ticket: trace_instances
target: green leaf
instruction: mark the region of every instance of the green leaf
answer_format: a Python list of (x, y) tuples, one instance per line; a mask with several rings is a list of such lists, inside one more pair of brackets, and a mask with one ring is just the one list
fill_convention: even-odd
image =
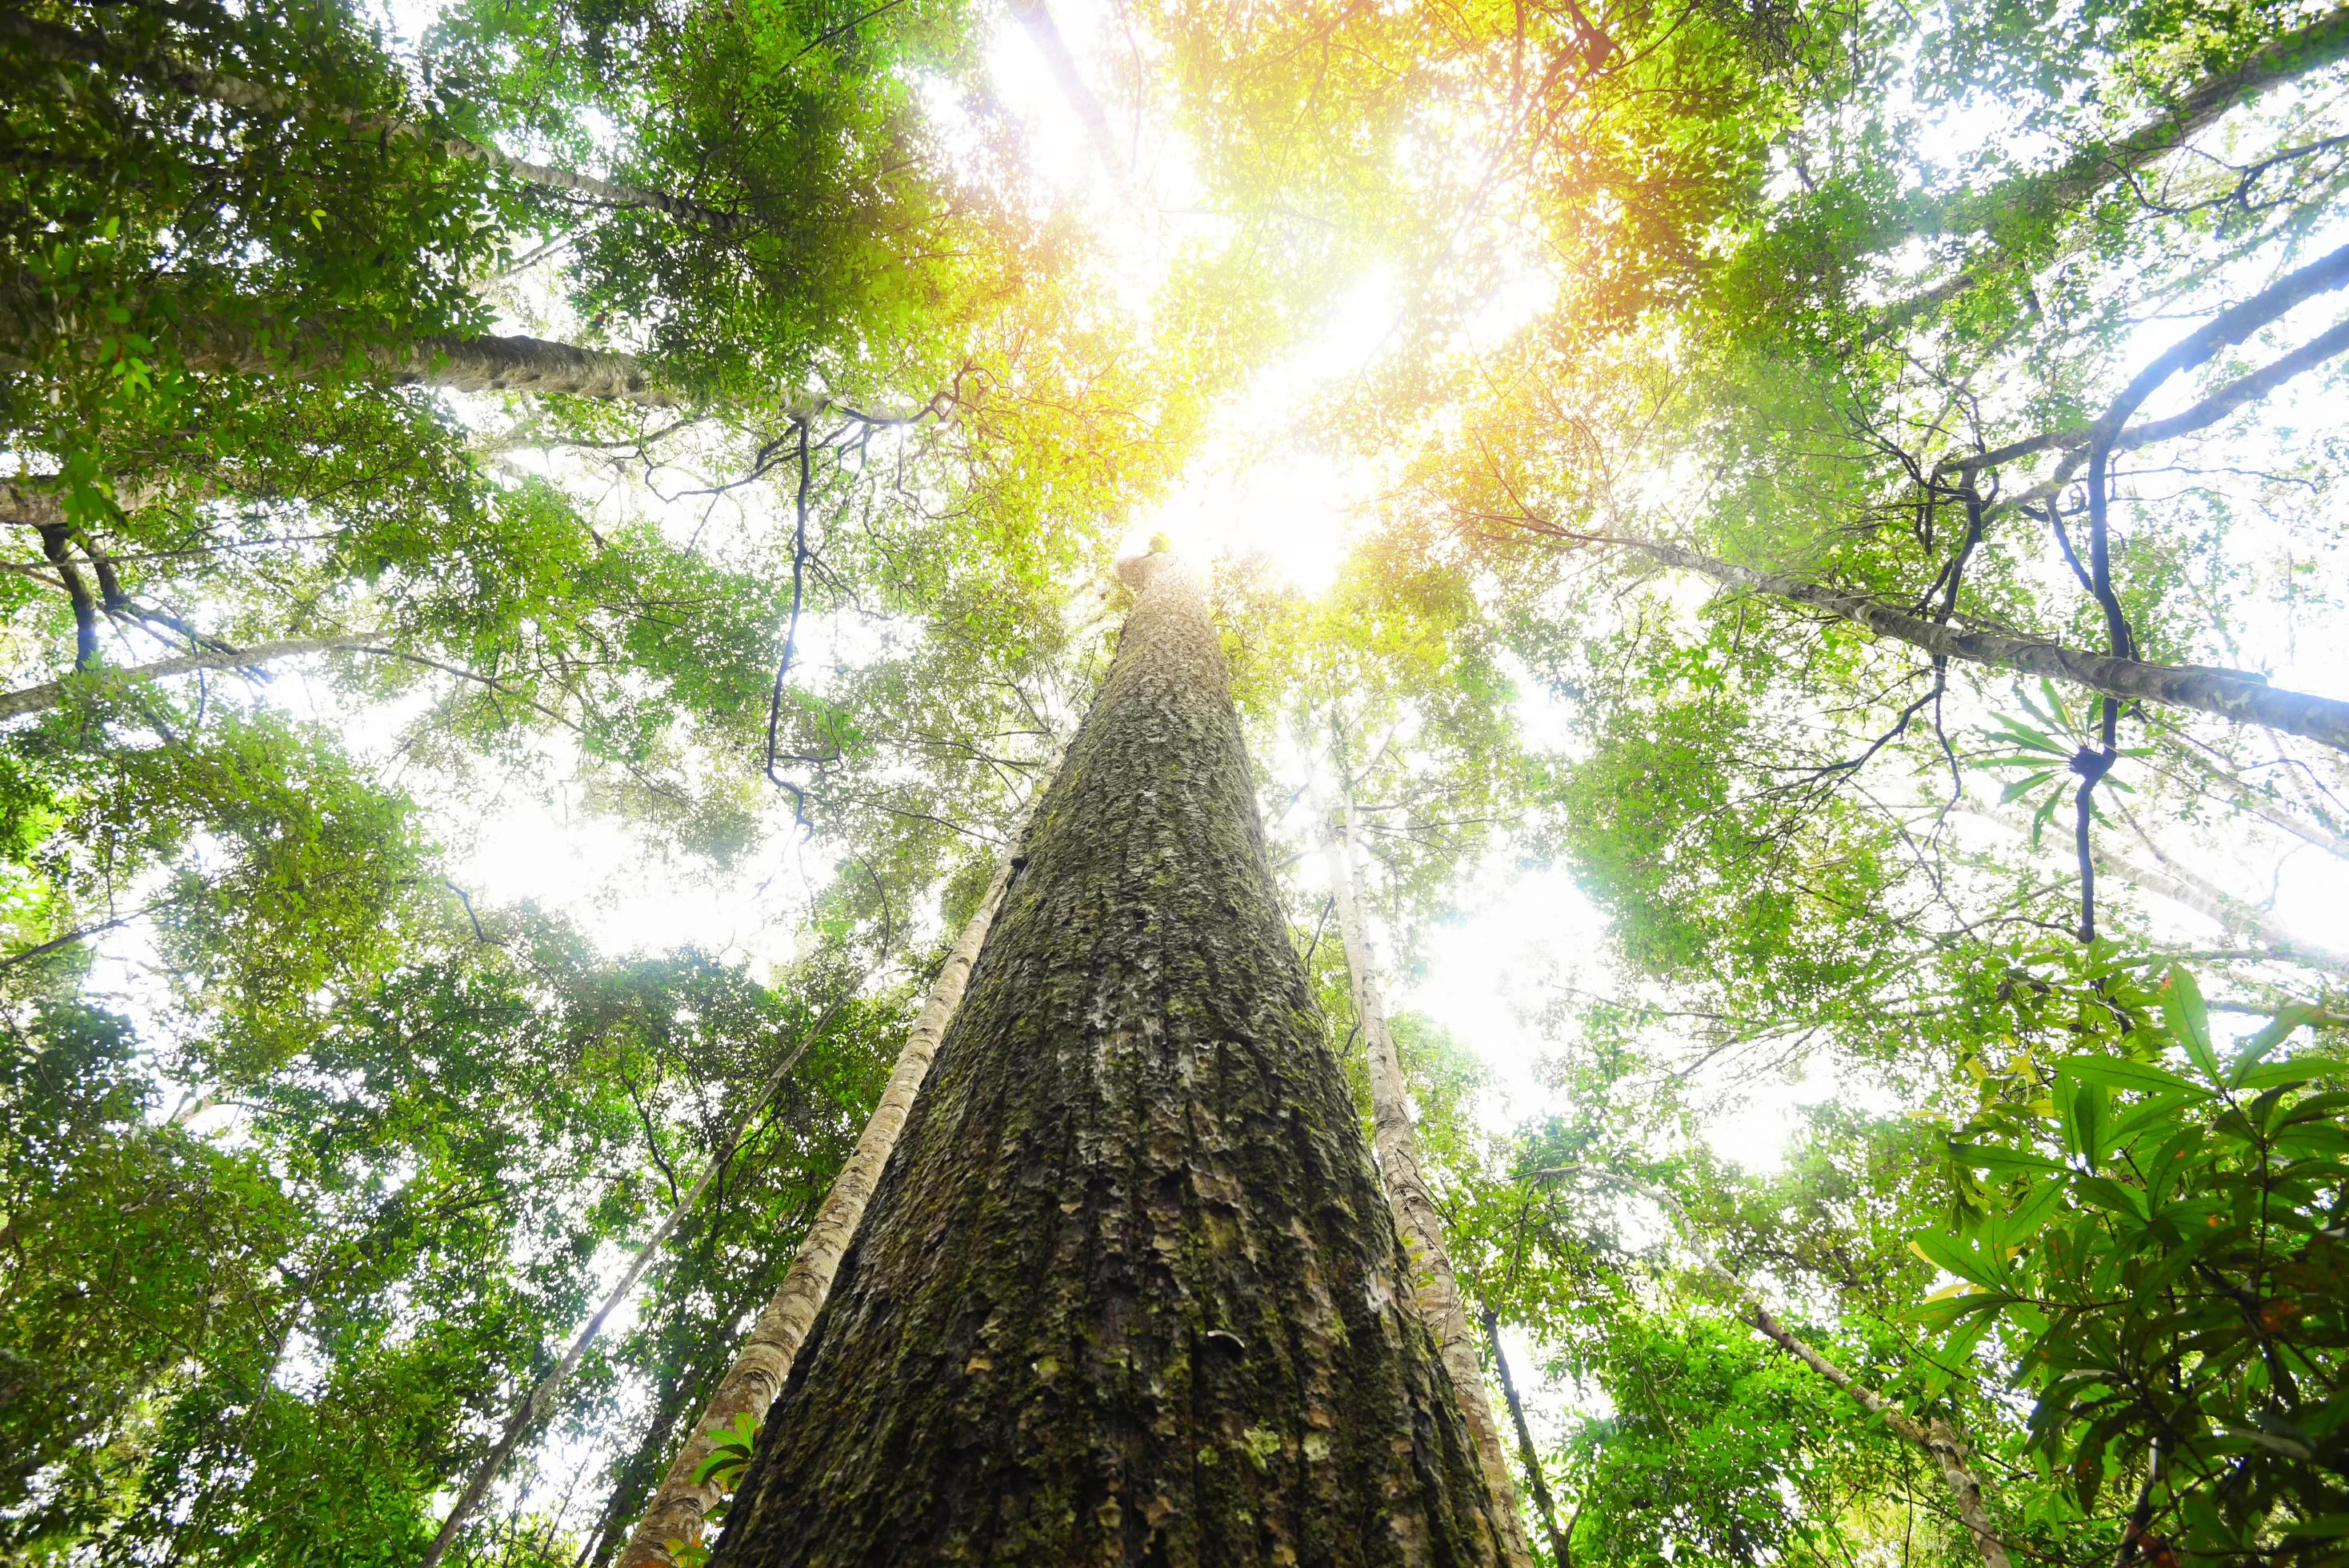
[(2035, 850), (2040, 844), (2042, 832), (2064, 798), (2064, 791), (2059, 788), (2049, 794), (2034, 813), (2032, 823), (2031, 842)]
[(2005, 787), (1999, 798), (1999, 805), (2008, 804), (2044, 784), (2056, 776), (2053, 771), (2040, 771), (2013, 780)]
[(2183, 966), (2173, 965), (2168, 971), (2161, 988), (2163, 998), (2160, 1010), (2170, 1033), (2184, 1045), (2190, 1059), (2213, 1083), (2225, 1081), (2221, 1068), (2210, 1038), (2206, 1005), (2195, 979)]
[(2102, 1163), (2106, 1150), (2105, 1134), (2108, 1119), (2108, 1105), (2103, 1086), (2093, 1079), (2075, 1082), (2072, 1093), (2061, 1099), (2066, 1148), (2092, 1171)]
[(1953, 1141), (1950, 1146), (1951, 1154), (1956, 1162), (1970, 1169), (2011, 1172), (2064, 1172), (2069, 1169), (2059, 1161), (2033, 1151), (1986, 1145), (1961, 1144)]
[(1909, 1245), (1920, 1257), (1971, 1283), (1996, 1290), (2003, 1282), (1991, 1263), (1961, 1243), (1958, 1239), (1934, 1231), (1925, 1231), (1912, 1235)]
[(2107, 1057), (2073, 1056), (2058, 1062), (2059, 1073), (2081, 1084), (2095, 1084), (2106, 1088), (2138, 1093), (2182, 1092), (2207, 1099), (2212, 1093), (2173, 1072), (2152, 1065)]
[(2109, 1178), (2102, 1177), (2080, 1177), (2075, 1180), (2075, 1187), (2081, 1196), (2098, 1207), (2131, 1219), (2141, 1221), (2147, 1217), (2147, 1211), (2143, 1200), (2136, 1191)]
[(2244, 1072), (2237, 1088), (2261, 1089), (2303, 1083), (2321, 1078), (2349, 1076), (2349, 1064), (2337, 1059), (2313, 1056), (2302, 1056), (2281, 1062), (2256, 1065)]

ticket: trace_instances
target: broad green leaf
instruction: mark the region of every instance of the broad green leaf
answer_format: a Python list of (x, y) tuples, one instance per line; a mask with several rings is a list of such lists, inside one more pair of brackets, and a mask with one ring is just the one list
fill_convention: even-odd
[(2194, 976), (2181, 965), (2172, 965), (2167, 973), (2162, 987), (2162, 1016), (2172, 1035), (2181, 1042), (2197, 1068), (2214, 1083), (2226, 1081), (2211, 1041), (2205, 1003)]
[(2150, 1064), (2106, 1057), (2070, 1056), (2058, 1062), (2059, 1072), (2078, 1083), (2097, 1085), (2112, 1089), (2141, 1093), (2183, 1092), (2206, 1098), (2213, 1093), (2168, 1070)]

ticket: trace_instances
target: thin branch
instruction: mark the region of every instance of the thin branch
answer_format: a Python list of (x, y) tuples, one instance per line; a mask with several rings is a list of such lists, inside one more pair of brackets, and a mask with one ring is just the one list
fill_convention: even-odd
[(1614, 1185), (1645, 1197), (1667, 1215), (1705, 1274), (1734, 1302), (1744, 1321), (1831, 1383), (1904, 1440), (1923, 1449), (1934, 1460), (1987, 1568), (2011, 1568), (2011, 1560), (1984, 1504), (1983, 1487), (1970, 1467), (1968, 1450), (1953, 1430), (1941, 1421), (1921, 1422), (1862, 1383), (1775, 1318), (1749, 1286), (1718, 1260), (1675, 1195), (1654, 1184), (1601, 1168), (1568, 1164), (1531, 1172), (1529, 1180), (1589, 1179)]

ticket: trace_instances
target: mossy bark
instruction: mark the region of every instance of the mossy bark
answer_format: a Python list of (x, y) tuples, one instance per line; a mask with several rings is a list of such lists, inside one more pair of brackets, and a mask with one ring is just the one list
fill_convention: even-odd
[(1492, 1564), (1499, 1558), (1491, 1496), (1434, 1345), (1409, 1305), (1410, 1284), (1346, 1085), (1329, 1049), (1279, 913), (1219, 648), (1195, 583), (1163, 556), (1129, 564), (1143, 589), (1112, 672), (1041, 810), (970, 985), (825, 1305), (777, 1403), (716, 1553), (715, 1568), (906, 1564)]

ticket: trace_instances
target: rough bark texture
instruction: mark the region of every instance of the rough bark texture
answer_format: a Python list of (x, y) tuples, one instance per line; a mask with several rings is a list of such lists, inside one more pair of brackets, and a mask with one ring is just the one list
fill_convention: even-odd
[(1339, 924), (1357, 1019), (1364, 1039), (1373, 1110), (1373, 1135), (1380, 1176), (1411, 1261), (1414, 1293), (1423, 1321), (1434, 1335), (1497, 1505), (1506, 1561), (1515, 1565), (1532, 1563), (1499, 1431), (1487, 1395), (1478, 1352), (1445, 1243), (1442, 1217), (1426, 1183), (1406, 1085), (1365, 934), (1357, 883), (1359, 857), (1350, 794), (1341, 800), (1331, 848)]
[(1279, 913), (1218, 645), (1195, 584), (1160, 556), (1128, 564), (1143, 589), (1112, 671), (1041, 809), (967, 993), (824, 1307), (777, 1403), (715, 1555), (720, 1568), (909, 1564), (1489, 1564), (1498, 1560), (1497, 1524), (1480, 1466), (1432, 1340), (1409, 1307), (1399, 1246), (1343, 1081)]
[(1542, 1470), (1538, 1449), (1533, 1438), (1500, 1336), (1497, 1316), (1488, 1305), (1482, 1315), (1495, 1369), (1505, 1395), (1519, 1445), (1521, 1462), (1557, 1568), (1572, 1568), (1570, 1530), (1558, 1526), (1555, 1503)]
[[(476, 337), (438, 337), (420, 340), (411, 348), (372, 346), (366, 350), (367, 360), (397, 383), (472, 392), (497, 391), (557, 394), (661, 408), (683, 407), (682, 396), (657, 380), (636, 356), (525, 336), (487, 335)], [(339, 357), (338, 346), (312, 334), (293, 346), (224, 335), (189, 348), (186, 358), (192, 368), (263, 375), (300, 376), (307, 366), (324, 366)]]
[(782, 1387), (836, 1276), (842, 1258), (857, 1231), (947, 1026), (958, 1010), (968, 978), (999, 906), (1012, 870), (1007, 858), (947, 959), (903, 1047), (890, 1081), (776, 1292), (757, 1319), (626, 1544), (619, 1568), (673, 1563), (668, 1542), (698, 1542), (705, 1517), (723, 1495), (718, 1485), (696, 1480), (696, 1472), (714, 1450), (719, 1436), (744, 1413), (762, 1421)]

